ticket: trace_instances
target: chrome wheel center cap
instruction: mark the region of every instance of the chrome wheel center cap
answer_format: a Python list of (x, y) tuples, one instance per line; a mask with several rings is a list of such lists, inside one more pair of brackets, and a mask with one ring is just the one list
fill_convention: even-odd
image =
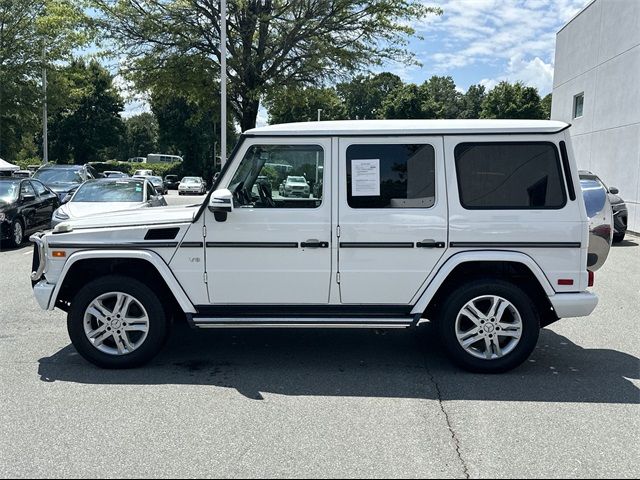
[(495, 328), (493, 324), (485, 324), (484, 329), (485, 332), (488, 333), (492, 333), (494, 332)]
[(121, 321), (118, 319), (113, 319), (111, 323), (112, 328), (116, 328), (116, 329), (121, 327)]

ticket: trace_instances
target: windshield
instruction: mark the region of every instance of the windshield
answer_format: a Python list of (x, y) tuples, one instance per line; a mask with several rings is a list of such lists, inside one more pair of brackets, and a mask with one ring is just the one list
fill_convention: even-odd
[(18, 197), (19, 186), (19, 182), (7, 181), (2, 181), (0, 184), (0, 202), (9, 203), (15, 201)]
[(160, 177), (148, 177), (148, 180), (155, 186), (162, 185), (163, 181)]
[(201, 181), (199, 178), (195, 177), (186, 177), (184, 178), (183, 178), (181, 183), (200, 183)]
[(306, 183), (306, 179), (303, 177), (297, 177), (299, 176), (294, 177), (290, 176), (289, 178), (288, 176), (288, 181), (292, 183)]
[(122, 182), (88, 182), (79, 188), (71, 201), (74, 202), (143, 202), (143, 182), (136, 182), (124, 181)]
[(82, 183), (83, 181), (78, 170), (70, 169), (43, 169), (36, 172), (33, 177), (46, 184)]

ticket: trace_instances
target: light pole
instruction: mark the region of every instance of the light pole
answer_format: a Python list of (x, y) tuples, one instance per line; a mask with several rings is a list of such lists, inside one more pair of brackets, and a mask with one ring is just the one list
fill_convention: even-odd
[(46, 45), (43, 40), (43, 51), (42, 55), (43, 67), (42, 77), (43, 91), (43, 164), (48, 164), (48, 123), (47, 100), (47, 81), (46, 58)]
[(322, 109), (318, 109), (318, 115), (317, 120), (318, 122), (321, 121), (321, 115)]
[(227, 135), (227, 104), (227, 92), (226, 51), (226, 38), (227, 40), (226, 24), (227, 4), (226, 0), (220, 0), (221, 33), (220, 38), (221, 72), (221, 151), (220, 155), (221, 159), (221, 167), (225, 165), (226, 159)]

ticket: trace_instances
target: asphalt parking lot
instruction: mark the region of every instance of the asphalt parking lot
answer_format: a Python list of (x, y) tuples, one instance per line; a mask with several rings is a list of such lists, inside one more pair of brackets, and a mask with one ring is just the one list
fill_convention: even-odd
[[(102, 371), (81, 360), (68, 340), (63, 312), (41, 312), (32, 296), (29, 281), (31, 247), (0, 251), (0, 476), (5, 477), (363, 477), (640, 477), (640, 438), (640, 238), (633, 237), (613, 249), (606, 266), (595, 277), (600, 304), (591, 318), (565, 319), (543, 331), (536, 351), (525, 365), (507, 374), (493, 376), (469, 374), (453, 368), (446, 359), (428, 325), (421, 331), (192, 331), (178, 325), (162, 354), (146, 368), (126, 371)], [(170, 197), (170, 203), (196, 203), (201, 197)]]

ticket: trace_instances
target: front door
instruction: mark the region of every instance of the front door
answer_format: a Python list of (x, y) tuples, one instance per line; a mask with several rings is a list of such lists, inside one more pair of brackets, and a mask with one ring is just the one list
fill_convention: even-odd
[(338, 264), (341, 301), (347, 304), (371, 304), (404, 305), (409, 304), (445, 251), (447, 244), (447, 207), (442, 137), (414, 137), (340, 138), (339, 149), (339, 198), (338, 202), (339, 246)]
[(217, 221), (212, 212), (206, 211), (206, 249), (207, 283), (211, 302), (215, 304), (293, 305), (298, 304), (321, 305), (329, 302), (331, 275), (331, 196), (327, 179), (331, 178), (331, 139), (265, 139), (256, 138), (245, 141), (232, 166), (219, 184), (219, 188), (228, 188), (234, 195), (234, 211), (228, 214), (225, 221)]

